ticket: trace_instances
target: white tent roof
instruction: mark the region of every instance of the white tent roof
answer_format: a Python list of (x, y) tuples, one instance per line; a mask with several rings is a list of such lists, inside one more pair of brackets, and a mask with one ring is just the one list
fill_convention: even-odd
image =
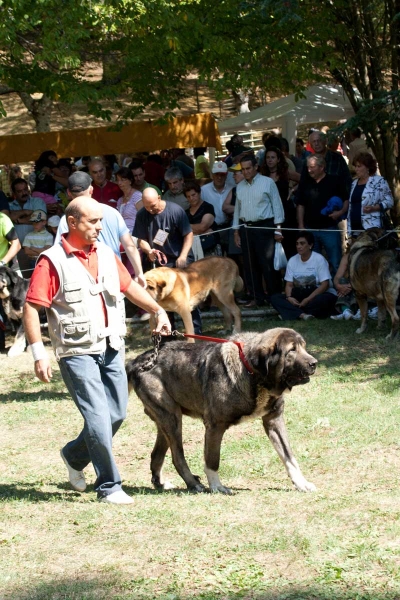
[(349, 118), (355, 114), (341, 85), (313, 85), (304, 92), (305, 97), (295, 102), (295, 93), (244, 114), (219, 122), (218, 126), (221, 134), (232, 134), (239, 131), (282, 127), (284, 136), (293, 137), (288, 135), (288, 129), (297, 128), (297, 124), (336, 121)]

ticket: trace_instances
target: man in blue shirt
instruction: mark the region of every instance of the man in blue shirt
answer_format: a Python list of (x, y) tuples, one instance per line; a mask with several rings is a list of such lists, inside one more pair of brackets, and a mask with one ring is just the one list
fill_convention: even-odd
[[(102, 224), (102, 229), (99, 234), (99, 240), (109, 246), (118, 257), (121, 259), (120, 248), (121, 243), (135, 271), (135, 280), (146, 288), (146, 283), (144, 277), (139, 253), (134, 243), (124, 220), (117, 210), (105, 204), (102, 204), (102, 211), (103, 215)], [(68, 178), (68, 196), (72, 199), (82, 196), (91, 196), (93, 190), (91, 177), (88, 174), (81, 171), (77, 171)], [(63, 216), (58, 227), (55, 243), (58, 243), (62, 234), (68, 232), (68, 228), (65, 216)]]

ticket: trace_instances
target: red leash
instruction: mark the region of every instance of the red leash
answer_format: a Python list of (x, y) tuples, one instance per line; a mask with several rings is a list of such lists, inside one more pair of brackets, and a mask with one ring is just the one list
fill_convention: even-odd
[(163, 266), (167, 264), (168, 260), (165, 254), (159, 250), (153, 248), (152, 250), (155, 252), (156, 256), (156, 258), (161, 266)]
[(254, 373), (245, 356), (243, 351), (244, 343), (239, 341), (230, 340), (199, 335), (193, 334), (186, 334), (185, 332), (184, 336), (189, 338), (198, 339), (205, 341), (209, 341), (217, 343), (233, 343), (238, 347), (239, 351), (239, 355), (241, 360), (249, 374), (254, 374)]

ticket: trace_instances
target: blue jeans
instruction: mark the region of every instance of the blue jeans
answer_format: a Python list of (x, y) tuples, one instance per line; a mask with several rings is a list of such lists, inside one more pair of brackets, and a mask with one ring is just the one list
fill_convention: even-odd
[(335, 226), (333, 226), (330, 231), (313, 231), (315, 241), (313, 249), (316, 252), (321, 253), (322, 247), (324, 248), (327, 256), (327, 259), (331, 267), (332, 277), (334, 277), (339, 266), (342, 257), (341, 234), (340, 230)]
[(123, 362), (118, 352), (108, 346), (105, 352), (99, 355), (95, 354), (79, 355), (61, 358), (59, 364), (62, 377), (69, 391), (84, 420), (84, 428), (76, 439), (67, 443), (63, 450), (64, 456), (71, 467), (79, 471), (83, 469), (92, 461), (97, 477), (94, 485), (99, 497), (103, 497), (121, 489), (121, 478), (112, 453), (112, 439), (125, 418), (128, 399), (128, 390), (126, 374)]

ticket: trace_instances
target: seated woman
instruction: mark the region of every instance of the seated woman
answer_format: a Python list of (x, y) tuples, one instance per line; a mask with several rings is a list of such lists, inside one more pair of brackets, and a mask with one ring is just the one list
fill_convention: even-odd
[(185, 195), (189, 204), (189, 208), (185, 211), (195, 236), (201, 236), (201, 234), (210, 233), (202, 238), (200, 240), (204, 256), (222, 256), (221, 249), (219, 242), (219, 238), (218, 233), (212, 231), (215, 218), (215, 211), (213, 206), (209, 203), (201, 199), (201, 188), (195, 181), (186, 183), (184, 190)]
[(300, 231), (296, 237), (296, 244), (297, 254), (289, 259), (285, 275), (285, 293), (272, 295), (270, 301), (272, 305), (279, 313), (282, 320), (291, 320), (300, 319), (307, 320), (314, 317), (321, 318), (326, 318), (333, 314), (336, 301), (336, 293), (331, 284), (329, 266), (327, 261), (321, 254), (312, 251), (314, 243), (314, 235), (308, 231)]
[(351, 188), (347, 221), (348, 233), (349, 237), (354, 231), (360, 231), (375, 227), (385, 227), (382, 218), (381, 210), (384, 212), (393, 207), (393, 197), (387, 182), (383, 177), (377, 174), (377, 162), (375, 158), (367, 152), (360, 152), (355, 157), (353, 163), (355, 169), (356, 175)]

